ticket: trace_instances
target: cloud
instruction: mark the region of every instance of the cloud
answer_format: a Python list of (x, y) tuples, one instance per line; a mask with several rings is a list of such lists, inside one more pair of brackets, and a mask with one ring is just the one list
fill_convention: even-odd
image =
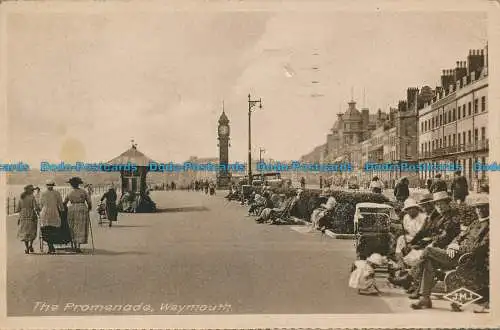
[(485, 15), (475, 13), (431, 14), (406, 13), (375, 15), (367, 13), (328, 13), (319, 11), (315, 13), (226, 12), (220, 13), (191, 12), (146, 14), (142, 13), (88, 15), (20, 14), (8, 18), (8, 88), (9, 154), (20, 159), (58, 158), (65, 139), (74, 138), (84, 144), (85, 156), (91, 159), (110, 159), (129, 147), (131, 137), (137, 140), (140, 149), (153, 158), (183, 160), (191, 155), (212, 156), (217, 154), (216, 126), (223, 99), (231, 124), (231, 159), (246, 159), (247, 137), (247, 94), (263, 99), (264, 108), (252, 115), (253, 145), (266, 147), (268, 157), (292, 159), (323, 143), (341, 105), (344, 111), (353, 86), (356, 100), (361, 98), (360, 91), (365, 88), (371, 111), (394, 104), (405, 95), (406, 88), (413, 85), (434, 84), (441, 69), (464, 57), (470, 47), (480, 47), (486, 36)]

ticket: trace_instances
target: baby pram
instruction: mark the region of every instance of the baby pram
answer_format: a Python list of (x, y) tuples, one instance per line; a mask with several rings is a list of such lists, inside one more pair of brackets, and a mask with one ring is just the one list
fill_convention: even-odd
[(101, 225), (102, 225), (105, 221), (102, 220), (107, 220), (108, 223), (109, 221), (109, 220), (107, 216), (106, 205), (105, 203), (101, 202), (100, 202), (98, 206), (97, 210), (99, 217), (98, 224)]
[[(72, 245), (71, 247), (72, 240), (67, 215), (68, 211), (66, 207), (63, 211), (60, 212), (61, 223), (60, 227), (53, 230), (48, 231), (44, 230), (40, 227), (40, 220), (38, 223), (39, 231), (39, 235), (40, 253), (44, 253), (44, 247), (46, 244), (46, 240), (52, 241), (57, 250), (61, 250), (65, 251), (72, 250)], [(92, 249), (94, 252), (94, 242), (93, 238), (92, 225), (90, 221), (90, 233), (92, 244)], [(56, 247), (61, 245), (64, 247)]]

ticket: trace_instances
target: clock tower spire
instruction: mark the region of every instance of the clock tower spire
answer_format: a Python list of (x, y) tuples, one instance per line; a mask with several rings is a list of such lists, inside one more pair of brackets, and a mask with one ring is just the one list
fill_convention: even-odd
[(219, 158), (219, 164), (224, 166), (225, 168), (220, 169), (217, 174), (217, 184), (218, 188), (227, 188), (230, 183), (230, 174), (227, 168), (229, 161), (229, 147), (230, 133), (229, 120), (225, 112), (224, 105), (224, 100), (222, 103), (222, 113), (219, 118), (218, 123), (218, 136)]

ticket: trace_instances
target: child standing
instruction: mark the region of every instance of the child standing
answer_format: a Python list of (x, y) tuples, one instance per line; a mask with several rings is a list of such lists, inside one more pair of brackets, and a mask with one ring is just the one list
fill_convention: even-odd
[(358, 294), (371, 295), (378, 295), (380, 292), (376, 284), (375, 277), (375, 268), (382, 266), (383, 264), (387, 262), (386, 258), (377, 253), (374, 253), (365, 260), (359, 260), (355, 261), (349, 281), (349, 287), (356, 289), (358, 289)]

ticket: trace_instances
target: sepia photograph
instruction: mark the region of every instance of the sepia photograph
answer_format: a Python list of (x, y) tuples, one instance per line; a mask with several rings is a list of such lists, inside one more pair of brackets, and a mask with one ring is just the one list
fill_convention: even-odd
[(489, 84), (496, 40), (491, 35), (490, 6), (432, 9), (432, 3), (420, 9), (395, 10), (372, 4), (361, 11), (330, 1), (293, 6), (274, 2), (218, 1), (160, 4), (156, 11), (150, 3), (101, 1), (20, 3), (7, 1), (0, 4), (2, 15), (2, 100), (5, 109), (1, 164), (5, 263), (4, 317), (35, 326), (59, 317), (97, 322), (97, 318), (162, 317), (206, 318), (219, 328), (225, 318), (243, 317), (272, 316), (279, 318), (325, 316), (379, 320), (379, 325), (398, 317), (400, 326), (413, 327), (409, 320), (438, 320), (428, 326), (449, 322), (458, 326), (494, 326), (490, 284), (490, 194), (494, 173), (500, 169), (493, 152), (498, 125)]

